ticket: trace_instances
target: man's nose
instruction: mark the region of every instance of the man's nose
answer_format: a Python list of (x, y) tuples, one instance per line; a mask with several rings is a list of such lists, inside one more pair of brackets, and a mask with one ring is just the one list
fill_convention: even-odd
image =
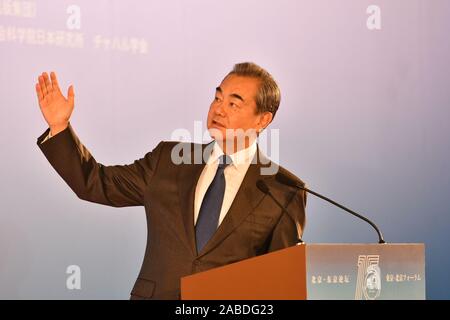
[(216, 105), (215, 110), (214, 110), (216, 115), (224, 116), (226, 115), (225, 110), (223, 106), (223, 103), (221, 103)]

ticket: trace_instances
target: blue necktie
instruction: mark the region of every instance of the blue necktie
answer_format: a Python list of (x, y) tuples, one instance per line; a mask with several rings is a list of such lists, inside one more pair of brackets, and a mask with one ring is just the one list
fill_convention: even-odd
[(196, 238), (197, 252), (200, 252), (215, 232), (217, 228), (225, 190), (225, 181), (224, 170), (227, 165), (231, 163), (231, 158), (223, 154), (219, 160), (219, 164), (214, 178), (207, 190), (203, 199), (199, 214), (195, 228), (196, 234)]

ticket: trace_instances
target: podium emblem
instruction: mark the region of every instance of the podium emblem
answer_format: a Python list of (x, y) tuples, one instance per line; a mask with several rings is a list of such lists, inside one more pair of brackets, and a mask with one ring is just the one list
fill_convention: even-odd
[(358, 269), (357, 282), (355, 296), (355, 300), (362, 300), (363, 298), (366, 300), (374, 300), (380, 296), (381, 290), (381, 273), (379, 265), (379, 255), (359, 255), (357, 265)]

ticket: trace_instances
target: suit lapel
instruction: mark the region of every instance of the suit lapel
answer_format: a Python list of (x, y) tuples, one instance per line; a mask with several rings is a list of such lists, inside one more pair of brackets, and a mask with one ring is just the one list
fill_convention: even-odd
[(204, 164), (196, 164), (190, 165), (186, 164), (182, 164), (180, 168), (178, 179), (179, 190), (179, 194), (181, 209), (181, 213), (183, 221), (186, 237), (190, 248), (194, 256), (196, 256), (196, 250), (194, 226), (194, 207), (195, 191), (197, 182), (202, 171), (204, 167)]
[(186, 159), (187, 163), (180, 164), (180, 165), (177, 177), (177, 181), (179, 193), (179, 202), (181, 207), (181, 211), (180, 213), (182, 217), (185, 233), (187, 242), (192, 252), (193, 256), (197, 256), (196, 247), (194, 225), (194, 206), (196, 186), (202, 171), (205, 167), (206, 161), (201, 156), (201, 161), (194, 155), (196, 147), (201, 147), (202, 153), (207, 145), (203, 145), (189, 144), (190, 154)]

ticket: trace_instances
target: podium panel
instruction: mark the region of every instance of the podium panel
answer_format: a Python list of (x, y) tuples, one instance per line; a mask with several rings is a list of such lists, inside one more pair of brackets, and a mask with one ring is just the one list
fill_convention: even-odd
[(425, 257), (423, 244), (308, 244), (306, 248), (307, 282), (307, 300), (322, 299), (370, 300), (379, 299), (386, 300), (405, 299), (409, 300), (425, 299)]
[(188, 276), (181, 278), (181, 298), (191, 300), (274, 300), (323, 299), (369, 300), (382, 299), (425, 299), (425, 248), (423, 244), (302, 244)]

